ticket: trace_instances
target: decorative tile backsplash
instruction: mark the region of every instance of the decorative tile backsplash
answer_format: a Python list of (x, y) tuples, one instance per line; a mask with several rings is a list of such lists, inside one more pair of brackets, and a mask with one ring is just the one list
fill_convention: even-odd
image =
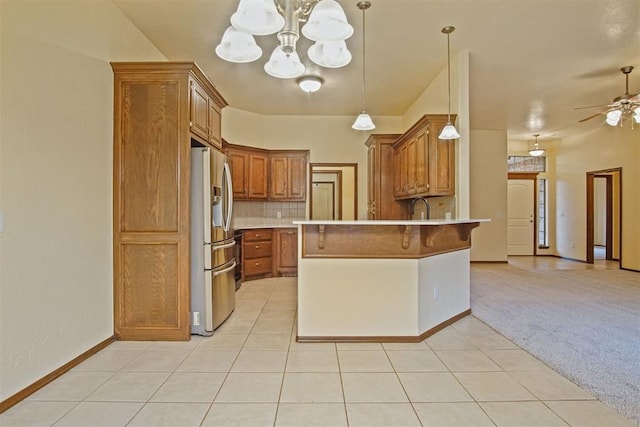
[(239, 220), (244, 220), (250, 218), (262, 218), (300, 220), (306, 219), (306, 202), (274, 202), (252, 201), (234, 201), (234, 219)]

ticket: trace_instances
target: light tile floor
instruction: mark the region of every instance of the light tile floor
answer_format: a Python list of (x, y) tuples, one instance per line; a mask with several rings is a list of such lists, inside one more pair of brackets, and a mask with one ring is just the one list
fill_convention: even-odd
[(474, 317), (468, 316), (420, 343), (295, 343), (296, 279), (278, 278), (247, 282), (239, 289), (237, 308), (231, 318), (211, 337), (194, 336), (190, 342), (116, 342), (17, 405), (0, 415), (0, 425), (129, 426), (386, 426), (628, 426), (632, 425), (589, 394), (555, 372)]

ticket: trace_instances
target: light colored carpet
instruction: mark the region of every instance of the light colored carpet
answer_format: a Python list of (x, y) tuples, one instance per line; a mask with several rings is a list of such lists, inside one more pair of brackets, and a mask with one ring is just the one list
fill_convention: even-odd
[(627, 418), (640, 426), (640, 273), (621, 270), (529, 270), (506, 264), (471, 264), (471, 306), (473, 314), (560, 373), (585, 389)]

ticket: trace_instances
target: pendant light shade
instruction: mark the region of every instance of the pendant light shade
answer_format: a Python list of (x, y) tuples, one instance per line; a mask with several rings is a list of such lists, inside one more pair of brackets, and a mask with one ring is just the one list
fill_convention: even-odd
[(455, 127), (452, 123), (448, 122), (444, 128), (442, 130), (439, 136), (440, 139), (456, 139), (460, 138), (460, 135)]
[(230, 17), (231, 25), (240, 31), (255, 35), (266, 35), (275, 33), (281, 30), (285, 24), (285, 20), (278, 12), (273, 0), (240, 0), (237, 11)]
[(226, 61), (238, 63), (245, 63), (257, 60), (262, 54), (262, 49), (256, 43), (254, 37), (250, 34), (242, 32), (231, 26), (225, 31), (220, 44), (216, 47), (215, 51), (218, 56)]
[(365, 28), (365, 10), (369, 8), (371, 5), (370, 1), (365, 0), (357, 3), (357, 7), (362, 11), (362, 21), (363, 25), (362, 36), (363, 53), (362, 64), (362, 109), (352, 126), (353, 129), (358, 130), (372, 130), (376, 128), (370, 116), (365, 111), (365, 98), (366, 92), (365, 67), (366, 59), (365, 52), (366, 54), (365, 35), (366, 37)]
[(539, 147), (538, 140), (539, 134), (534, 134), (535, 140), (535, 142), (533, 148), (528, 151), (530, 155), (536, 157), (540, 156), (544, 154), (545, 150)]
[(313, 9), (306, 24), (302, 29), (302, 34), (307, 38), (313, 41), (335, 41), (344, 40), (350, 37), (353, 33), (353, 28), (348, 22), (344, 11), (338, 2), (334, 0), (321, 0)]
[(274, 49), (269, 61), (264, 66), (265, 71), (270, 75), (274, 77), (286, 79), (287, 78), (293, 78), (301, 76), (305, 71), (305, 67), (301, 62), (298, 55), (295, 51), (287, 55), (279, 46)]
[(442, 29), (441, 32), (447, 35), (447, 66), (448, 88), (448, 117), (446, 126), (442, 130), (439, 136), (440, 139), (456, 139), (460, 138), (460, 135), (451, 121), (450, 112), (451, 114), (451, 92), (450, 73), (451, 75), (450, 66), (450, 34), (455, 31), (455, 27), (451, 26), (447, 26)]
[(372, 130), (376, 128), (371, 118), (368, 114), (363, 111), (362, 113), (358, 115), (355, 121), (352, 126), (353, 129), (358, 130)]

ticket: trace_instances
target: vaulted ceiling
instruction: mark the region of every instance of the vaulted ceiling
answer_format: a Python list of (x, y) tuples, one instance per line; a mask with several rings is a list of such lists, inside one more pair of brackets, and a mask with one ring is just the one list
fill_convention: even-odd
[[(457, 29), (451, 36), (451, 55), (466, 49), (470, 56), (470, 120), (472, 129), (507, 129), (510, 140), (529, 139), (533, 133), (541, 133), (541, 139), (577, 134), (604, 125), (604, 115), (583, 123), (577, 122), (600, 109), (573, 110), (577, 107), (607, 104), (626, 90), (620, 67), (631, 65), (637, 68), (630, 74), (630, 92), (640, 93), (640, 0), (372, 0), (372, 6), (366, 13), (366, 37), (367, 111), (372, 115), (401, 115), (446, 65), (446, 37), (441, 32), (442, 26), (453, 25)], [(256, 37), (264, 56), (251, 64), (233, 64), (222, 60), (213, 53), (238, 4), (237, 0), (112, 0), (116, 5), (169, 60), (195, 60), (232, 106), (261, 114), (292, 115), (356, 115), (361, 107), (362, 13), (356, 6), (357, 0), (339, 0), (355, 32), (346, 42), (354, 58), (349, 65), (339, 69), (311, 68), (310, 72), (323, 78), (326, 82), (318, 93), (306, 94), (299, 90), (294, 80), (277, 79), (265, 74), (263, 67), (276, 43), (276, 35)], [(301, 36), (298, 48), (302, 61), (308, 63), (306, 51), (310, 43)]]

